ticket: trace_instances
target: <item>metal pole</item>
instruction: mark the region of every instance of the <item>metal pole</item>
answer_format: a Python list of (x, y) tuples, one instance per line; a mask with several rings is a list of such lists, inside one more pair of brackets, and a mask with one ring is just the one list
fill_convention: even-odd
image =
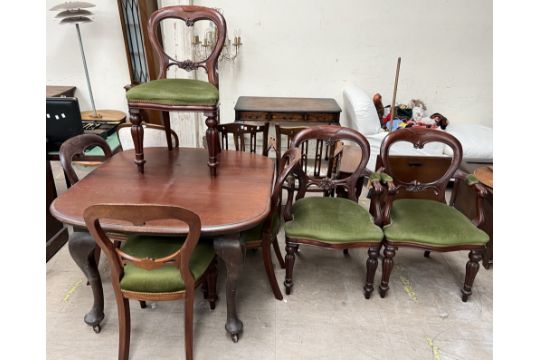
[(90, 98), (93, 111), (93, 117), (98, 118), (102, 117), (101, 116), (97, 114), (94, 101), (88, 70), (84, 52), (82, 40), (79, 25), (79, 23), (75, 23), (76, 27), (80, 46), (81, 53), (83, 61), (85, 72)]

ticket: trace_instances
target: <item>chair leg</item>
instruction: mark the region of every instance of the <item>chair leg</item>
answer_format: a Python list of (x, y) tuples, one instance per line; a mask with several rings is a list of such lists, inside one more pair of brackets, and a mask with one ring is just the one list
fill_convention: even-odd
[(482, 259), (482, 250), (471, 250), (469, 254), (469, 260), (466, 265), (466, 274), (464, 284), (462, 291), (462, 301), (466, 302), (472, 293), (472, 288), (474, 280), (478, 272), (479, 268), (479, 263)]
[(209, 156), (208, 165), (210, 169), (211, 176), (217, 176), (217, 168), (218, 164), (217, 155), (219, 151), (219, 143), (217, 127), (218, 123), (216, 111), (204, 114), (207, 116), (206, 122), (207, 128), (206, 133), (206, 137), (208, 149)]
[(139, 173), (144, 173), (144, 162), (145, 164), (144, 155), (143, 143), (144, 135), (144, 129), (141, 124), (142, 120), (141, 114), (139, 109), (129, 108), (130, 118), (130, 122), (132, 123), (131, 132), (134, 144), (135, 152), (135, 159), (134, 161), (138, 168)]
[(129, 356), (130, 338), (130, 315), (129, 300), (125, 298), (124, 299), (120, 293), (115, 297), (117, 297), (118, 316), (119, 322), (119, 347), (118, 360), (128, 360)]
[[(270, 242), (264, 238), (262, 244), (262, 249), (263, 261), (267, 277), (272, 289), (274, 296), (277, 300), (282, 300), (283, 298), (280, 288), (275, 275), (271, 254)], [(273, 239), (271, 243), (274, 243)]]
[(374, 289), (373, 285), (375, 273), (378, 265), (378, 252), (377, 248), (369, 248), (368, 253), (368, 258), (366, 262), (366, 267), (367, 271), (366, 278), (366, 283), (364, 287), (364, 295), (366, 299), (369, 299)]
[(142, 309), (148, 308), (147, 307), (146, 301), (141, 301), (143, 300), (139, 301), (140, 307)]
[(285, 269), (285, 260), (284, 260), (280, 250), (279, 245), (277, 238), (278, 237), (274, 237), (272, 243), (275, 254), (278, 261), (281, 269)]
[(392, 246), (386, 245), (384, 250), (383, 269), (381, 283), (379, 287), (379, 292), (381, 297), (384, 298), (389, 288), (389, 280), (391, 272), (393, 268), (393, 258), (397, 249)]
[(186, 360), (193, 360), (193, 289), (186, 291), (184, 315), (184, 322), (185, 346)]
[(293, 279), (292, 281), (293, 273), (293, 269), (295, 261), (295, 253), (297, 252), (299, 245), (297, 244), (286, 243), (286, 255), (285, 259), (286, 265), (286, 274), (284, 284), (287, 296), (290, 294), (293, 286)]
[(424, 252), (424, 257), (429, 258), (430, 256), (431, 251), (427, 250)]
[(214, 259), (208, 271), (207, 275), (206, 280), (203, 284), (203, 292), (206, 284), (206, 294), (205, 298), (209, 303), (211, 310), (214, 310), (216, 306), (216, 301), (218, 300), (217, 291), (217, 280), (218, 274), (217, 261), (218, 260)]
[(349, 249), (343, 249), (343, 253), (345, 256), (349, 255)]

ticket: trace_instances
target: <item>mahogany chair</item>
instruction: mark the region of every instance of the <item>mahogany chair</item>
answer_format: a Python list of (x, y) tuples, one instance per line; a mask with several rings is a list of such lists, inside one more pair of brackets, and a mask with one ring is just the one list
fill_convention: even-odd
[[(378, 251), (383, 238), (382, 230), (374, 222), (368, 211), (358, 204), (355, 195), (355, 187), (359, 178), (363, 176), (371, 176), (371, 172), (366, 167), (369, 157), (370, 149), (369, 144), (363, 135), (352, 129), (331, 125), (307, 128), (296, 135), (293, 140), (291, 146), (300, 149), (303, 143), (311, 139), (315, 139), (325, 143), (331, 148), (340, 140), (347, 140), (359, 146), (362, 151), (363, 157), (352, 174), (339, 180), (335, 175), (320, 177), (306, 174), (302, 162), (293, 169), (299, 181), (299, 186), (294, 205), (288, 200), (284, 211), (286, 242), (286, 274), (284, 282), (286, 293), (290, 294), (293, 287), (293, 269), (295, 261), (295, 254), (300, 244), (332, 249), (368, 248), (367, 271), (364, 292), (365, 297), (369, 298), (373, 290), (374, 277), (378, 263)], [(307, 190), (312, 186), (322, 189), (327, 193), (341, 187), (345, 188), (350, 198), (328, 197), (305, 197)], [(378, 178), (373, 178), (371, 185), (373, 189), (372, 201), (377, 201), (382, 189)]]
[[(148, 33), (151, 45), (157, 56), (160, 68), (158, 79), (133, 86), (129, 86), (126, 94), (132, 126), (132, 134), (135, 147), (135, 162), (140, 173), (144, 173), (144, 151), (143, 142), (144, 130), (141, 125), (142, 119), (141, 110), (155, 110), (162, 111), (163, 121), (167, 134), (168, 149), (172, 149), (171, 133), (169, 111), (202, 112), (206, 119), (207, 130), (206, 134), (209, 156), (208, 164), (212, 175), (217, 175), (219, 145), (217, 127), (219, 123), (219, 92), (218, 59), (222, 51), (226, 35), (226, 23), (224, 18), (217, 10), (200, 6), (167, 6), (155, 11), (150, 17), (148, 24)], [(177, 19), (183, 21), (188, 28), (198, 21), (205, 20), (211, 21), (216, 27), (217, 35), (215, 47), (207, 58), (201, 61), (183, 60), (172, 59), (165, 51), (160, 38), (160, 23), (166, 19)], [(202, 67), (208, 75), (208, 81), (188, 79), (166, 79), (167, 70), (172, 66), (176, 66), (187, 71), (192, 71)]]
[[(84, 211), (84, 218), (88, 229), (108, 258), (111, 268), (111, 278), (118, 309), (119, 329), (119, 343), (118, 360), (128, 360), (129, 354), (131, 325), (130, 318), (129, 298), (141, 301), (160, 301), (185, 300), (184, 315), (185, 347), (186, 359), (193, 360), (193, 311), (194, 291), (197, 286), (204, 284), (205, 296), (209, 302), (211, 310), (215, 308), (217, 270), (215, 253), (211, 242), (199, 242), (201, 224), (199, 216), (189, 210), (177, 207), (150, 205), (125, 205), (102, 204), (91, 206)], [(100, 225), (100, 218), (130, 222), (135, 226), (143, 226), (146, 222), (159, 219), (170, 219), (183, 222), (189, 226), (189, 235), (163, 236), (130, 236), (122, 248), (115, 247)]]
[[(152, 124), (142, 124), (145, 134), (143, 142), (143, 148), (152, 147), (167, 147), (167, 134), (164, 126)], [(133, 149), (135, 147), (131, 133), (131, 129), (132, 125), (124, 123), (119, 125), (117, 128), (117, 134), (123, 151)], [(173, 148), (179, 148), (179, 141), (178, 136), (175, 131), (171, 129), (171, 133), (173, 142)]]
[[(469, 260), (466, 265), (466, 272), (462, 295), (462, 301), (466, 302), (472, 291), (473, 282), (479, 269), (479, 263), (490, 237), (478, 228), (484, 221), (482, 199), (488, 192), (472, 175), (468, 175), (458, 169), (462, 159), (462, 148), (460, 142), (453, 136), (441, 130), (418, 128), (406, 128), (390, 133), (382, 142), (380, 155), (383, 166), (377, 172), (381, 172), (387, 189), (382, 207), (382, 225), (384, 225), (384, 249), (383, 272), (379, 290), (381, 297), (385, 296), (389, 288), (389, 280), (393, 265), (393, 258), (399, 247), (408, 247), (426, 250), (425, 256), (429, 256), (429, 251), (445, 252), (452, 251), (469, 250)], [(429, 142), (440, 142), (446, 144), (454, 151), (449, 167), (442, 176), (427, 182), (416, 179), (404, 179), (392, 166), (389, 153), (392, 144), (403, 141), (411, 143), (415, 148), (422, 148)], [(472, 221), (453, 207), (455, 193), (448, 206), (445, 199), (445, 190), (451, 177), (458, 181), (464, 181), (475, 190), (477, 197), (476, 205), (477, 217)], [(404, 193), (411, 193), (413, 198), (405, 198)], [(414, 194), (429, 192), (421, 196)]]
[[(229, 139), (232, 135), (232, 140), (236, 151), (241, 151), (255, 153), (257, 152), (257, 135), (260, 134), (261, 151), (264, 156), (268, 156), (268, 135), (269, 123), (260, 126), (238, 123), (218, 124), (218, 130), (220, 134), (221, 144), (221, 149), (229, 150)], [(285, 269), (285, 262), (280, 250), (277, 236), (282, 223), (281, 207), (277, 206), (271, 213), (269, 217), (271, 224), (271, 242), (277, 259), (281, 268)], [(263, 239), (264, 221), (255, 227), (246, 231), (242, 234), (246, 242), (246, 249), (256, 249), (265, 245)], [(265, 266), (270, 284), (276, 283), (273, 269)], [(280, 290), (277, 297), (281, 296)]]
[[(103, 303), (103, 296), (102, 285), (99, 272), (95, 271), (99, 262), (101, 251), (89, 234), (85, 229), (73, 227), (73, 233), (69, 236), (68, 246), (70, 254), (85, 275), (92, 289), (94, 296), (94, 301), (93, 310), (85, 316), (85, 322), (91, 326), (97, 334), (102, 330), (100, 324), (104, 317), (103, 313), (96, 310), (102, 308), (99, 304)], [(87, 148), (97, 146), (103, 151), (105, 160), (109, 159), (112, 155), (112, 151), (104, 139), (95, 134), (83, 134), (71, 138), (65, 141), (61, 146), (59, 152), (59, 159), (65, 175), (68, 187), (75, 185), (80, 180), (73, 167), (73, 160), (85, 161), (84, 154)], [(92, 262), (94, 267), (85, 265), (88, 261)], [(140, 306), (145, 307), (144, 302)]]

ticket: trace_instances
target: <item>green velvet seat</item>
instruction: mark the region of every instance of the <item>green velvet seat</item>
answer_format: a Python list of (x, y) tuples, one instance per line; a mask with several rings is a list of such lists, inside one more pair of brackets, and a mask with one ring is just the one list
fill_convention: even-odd
[(479, 229), (464, 215), (456, 209), (445, 204), (433, 200), (411, 199), (394, 200), (391, 211), (391, 224), (384, 226), (384, 233), (387, 240), (394, 242), (403, 242), (421, 244), (427, 244), (431, 246), (440, 246), (485, 245), (489, 240), (489, 236), (483, 231)]
[(342, 198), (320, 197), (307, 197), (299, 200), (292, 206), (293, 220), (285, 224), (285, 231), (288, 238), (309, 239), (332, 244), (355, 242), (378, 242), (382, 240), (383, 236), (382, 230), (374, 224), (371, 216), (368, 211), (356, 203), (350, 200)]
[[(124, 275), (120, 282), (120, 287), (124, 290), (139, 292), (156, 293), (176, 292), (185, 290), (184, 282), (180, 272), (175, 266), (167, 264), (157, 269), (151, 270), (147, 270), (128, 263), (124, 268)], [(184, 241), (177, 238), (168, 237), (132, 236), (128, 240), (122, 250), (127, 254), (141, 258), (161, 258), (176, 252), (182, 245)], [(193, 253), (190, 262), (190, 267), (193, 275), (196, 280), (202, 276), (209, 266), (214, 258), (215, 254), (213, 246), (210, 241), (200, 240)]]
[(155, 80), (140, 84), (127, 91), (126, 95), (129, 102), (137, 102), (176, 106), (202, 105), (203, 106), (216, 106), (219, 100), (219, 91), (213, 84), (204, 81), (187, 79), (163, 79), (159, 80)]

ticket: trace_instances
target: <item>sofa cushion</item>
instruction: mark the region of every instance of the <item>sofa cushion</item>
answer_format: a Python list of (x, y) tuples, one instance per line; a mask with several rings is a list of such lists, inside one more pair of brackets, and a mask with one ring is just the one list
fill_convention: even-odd
[(372, 100), (363, 90), (356, 86), (350, 86), (345, 88), (343, 94), (344, 116), (344, 126), (351, 128), (356, 130), (364, 135), (375, 134), (381, 131), (381, 125), (374, 105)]
[[(451, 124), (447, 127), (446, 131), (456, 137), (462, 145), (463, 153), (463, 159), (479, 159), (488, 160), (493, 159), (493, 129), (490, 127), (478, 124)], [(449, 146), (445, 145), (444, 152), (447, 155), (452, 155), (452, 151)]]

